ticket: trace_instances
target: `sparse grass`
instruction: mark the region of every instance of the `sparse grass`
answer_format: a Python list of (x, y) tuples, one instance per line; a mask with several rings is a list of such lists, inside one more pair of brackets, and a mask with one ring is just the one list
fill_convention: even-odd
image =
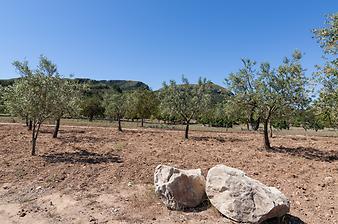
[[(276, 130), (275, 128), (273, 132), (274, 136), (295, 135), (311, 136), (332, 137), (338, 137), (338, 130), (326, 128), (324, 130), (320, 130), (316, 132), (315, 130), (309, 130), (305, 131), (302, 127), (292, 127), (288, 130)], [(87, 119), (62, 119), (61, 125), (76, 126), (102, 127), (110, 127), (117, 128), (117, 121), (110, 121), (102, 119), (98, 119), (91, 121)], [(212, 127), (207, 126), (200, 124), (190, 124), (190, 131), (196, 131), (215, 132), (226, 133), (247, 132), (245, 125), (237, 125), (232, 128)], [(144, 128), (149, 128), (169, 130), (185, 130), (185, 125), (180, 124), (176, 124), (176, 125), (160, 123), (156, 121), (148, 121), (144, 123)], [(25, 123), (22, 119), (15, 117), (11, 117), (3, 115), (0, 118), (0, 123)], [(122, 121), (122, 128), (131, 129), (141, 128), (139, 121)], [(55, 123), (51, 120), (46, 122), (47, 125), (52, 125)], [(259, 132), (262, 132), (262, 128), (260, 128)]]
[(20, 168), (15, 171), (15, 176), (19, 179), (23, 178), (27, 173), (24, 169)]
[(126, 143), (124, 142), (118, 142), (114, 145), (114, 149), (118, 151), (119, 152), (120, 152), (126, 147)]

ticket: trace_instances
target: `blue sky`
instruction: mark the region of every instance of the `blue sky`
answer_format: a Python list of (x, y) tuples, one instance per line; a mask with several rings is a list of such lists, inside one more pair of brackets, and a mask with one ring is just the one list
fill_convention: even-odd
[(268, 61), (275, 65), (281, 62), (283, 57), (291, 54), (295, 48), (304, 52), (303, 64), (309, 75), (314, 69), (314, 65), (321, 62), (322, 51), (312, 36), (311, 29), (323, 26), (325, 14), (338, 12), (338, 1), (328, 0), (313, 1), (309, 0), (260, 1), (172, 0), (128, 0), (112, 1), (41, 0), (20, 1), (12, 0), (4, 1), (0, 0), (0, 78), (9, 78), (18, 76), (11, 64), (14, 60), (28, 60), (34, 68), (40, 54), (44, 54), (58, 65), (60, 73), (66, 76), (72, 74), (76, 77), (86, 77), (96, 79), (117, 79), (140, 80), (150, 85), (154, 89), (161, 87), (161, 83), (171, 79), (180, 80), (183, 73), (190, 81), (196, 81), (200, 75), (220, 85), (229, 72), (237, 71), (241, 65), (240, 58), (247, 57), (259, 62)]

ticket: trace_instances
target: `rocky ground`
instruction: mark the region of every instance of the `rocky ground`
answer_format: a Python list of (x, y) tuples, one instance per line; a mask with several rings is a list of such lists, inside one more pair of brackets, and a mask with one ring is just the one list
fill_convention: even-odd
[(275, 136), (272, 140), (275, 150), (267, 151), (261, 149), (262, 137), (260, 133), (242, 132), (235, 133), (191, 132), (191, 140), (183, 140), (183, 132), (152, 129), (126, 130), (119, 134), (115, 129), (95, 127), (61, 127), (59, 139), (52, 139), (52, 129), (44, 126), (38, 140), (38, 155), (34, 157), (30, 156), (30, 133), (21, 124), (0, 124), (0, 223), (207, 223), (224, 223), (225, 219), (213, 208), (207, 205), (196, 210), (186, 211), (171, 211), (164, 207), (154, 194), (153, 175), (155, 167), (161, 163), (185, 169), (201, 168), (206, 176), (208, 169), (217, 164), (223, 164), (243, 170), (251, 177), (257, 179), (267, 185), (277, 187), (290, 199), (292, 216), (300, 219), (306, 223), (314, 223), (329, 224), (338, 223), (338, 138), (294, 135)]

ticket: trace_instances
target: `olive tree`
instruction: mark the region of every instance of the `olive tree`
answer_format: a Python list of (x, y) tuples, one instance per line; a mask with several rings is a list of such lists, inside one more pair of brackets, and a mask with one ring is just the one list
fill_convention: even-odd
[(57, 138), (58, 133), (60, 125), (61, 118), (65, 116), (75, 116), (79, 114), (80, 112), (80, 106), (82, 101), (81, 101), (83, 90), (85, 89), (85, 85), (80, 84), (75, 81), (76, 80), (62, 79), (58, 79), (57, 87), (58, 89), (58, 94), (56, 98), (56, 103), (58, 106), (55, 110), (55, 126), (53, 134), (53, 138)]
[(161, 93), (161, 102), (160, 106), (164, 113), (169, 114), (178, 118), (186, 124), (185, 133), (185, 138), (188, 139), (189, 126), (192, 120), (193, 119), (197, 119), (202, 113), (207, 108), (210, 101), (210, 95), (208, 94), (207, 87), (208, 82), (204, 78), (203, 80), (200, 78), (197, 84), (190, 84), (187, 79), (183, 77), (182, 80), (182, 84), (178, 84), (173, 80), (168, 84), (164, 83)]
[(103, 103), (105, 110), (105, 114), (107, 117), (117, 119), (118, 123), (118, 131), (122, 131), (121, 120), (124, 116), (127, 110), (127, 106), (128, 104), (126, 98), (126, 93), (119, 92), (117, 91), (112, 92), (114, 93), (109, 93), (105, 95), (103, 102)]
[(57, 72), (56, 66), (49, 61), (45, 56), (41, 56), (37, 70), (30, 69), (27, 61), (22, 62), (16, 61), (13, 64), (22, 77), (16, 81), (13, 85), (6, 88), (4, 96), (6, 106), (10, 113), (14, 115), (23, 117), (27, 116), (32, 122), (32, 146), (31, 155), (36, 155), (36, 144), (40, 128), (44, 121), (50, 118), (54, 118), (56, 109), (58, 106), (57, 102), (58, 90), (59, 90), (58, 85), (61, 78)]

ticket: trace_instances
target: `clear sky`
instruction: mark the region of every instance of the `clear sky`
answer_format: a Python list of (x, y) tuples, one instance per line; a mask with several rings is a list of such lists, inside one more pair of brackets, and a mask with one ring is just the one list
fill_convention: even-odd
[(205, 77), (220, 85), (229, 72), (237, 71), (241, 65), (240, 58), (248, 57), (259, 62), (268, 61), (276, 65), (286, 56), (291, 54), (295, 48), (305, 52), (303, 63), (309, 75), (314, 69), (314, 65), (321, 62), (322, 51), (312, 36), (311, 29), (323, 26), (325, 14), (338, 12), (338, 0), (296, 0), (270, 1), (190, 0), (102, 0), (98, 1), (72, 0), (6, 0), (0, 0), (0, 78), (18, 77), (11, 63), (15, 60), (28, 60), (34, 68), (40, 54), (44, 54), (58, 65), (60, 73), (66, 76), (72, 74), (76, 77), (86, 77), (96, 79), (116, 79), (139, 80), (144, 82), (154, 89), (161, 87), (161, 83), (172, 79), (179, 80), (183, 74), (192, 81), (196, 81), (199, 76)]

